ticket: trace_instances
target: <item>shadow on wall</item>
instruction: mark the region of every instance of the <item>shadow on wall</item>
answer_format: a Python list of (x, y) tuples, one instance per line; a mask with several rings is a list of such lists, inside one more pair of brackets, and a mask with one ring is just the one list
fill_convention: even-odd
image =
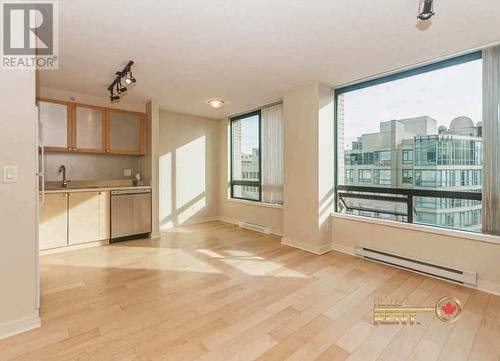
[(159, 172), (160, 176), (159, 182), (160, 204), (160, 229), (164, 229), (180, 225), (189, 223), (207, 207), (207, 198), (206, 194), (207, 182), (207, 167), (206, 163), (207, 151), (206, 136), (203, 135), (171, 151), (160, 156)]

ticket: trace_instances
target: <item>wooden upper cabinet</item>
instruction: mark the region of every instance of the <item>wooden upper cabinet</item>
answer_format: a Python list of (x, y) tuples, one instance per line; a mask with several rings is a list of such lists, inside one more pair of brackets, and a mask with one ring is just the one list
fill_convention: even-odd
[(73, 137), (74, 150), (78, 152), (99, 153), (104, 153), (106, 150), (106, 134), (105, 109), (97, 107), (84, 105), (76, 104), (73, 111), (74, 112)]
[(69, 151), (71, 147), (71, 113), (70, 108), (67, 103), (57, 101), (42, 99), (38, 99), (38, 105), (41, 140), (47, 151)]
[(133, 155), (144, 155), (146, 147), (146, 122), (144, 113), (119, 110), (96, 106), (41, 98), (37, 99), (39, 109), (39, 118), (42, 143), (47, 151), (94, 153), (103, 153)]
[(108, 115), (107, 119), (108, 123), (108, 152), (114, 154), (132, 154), (141, 155), (145, 154), (145, 118), (143, 113), (139, 113), (107, 109)]

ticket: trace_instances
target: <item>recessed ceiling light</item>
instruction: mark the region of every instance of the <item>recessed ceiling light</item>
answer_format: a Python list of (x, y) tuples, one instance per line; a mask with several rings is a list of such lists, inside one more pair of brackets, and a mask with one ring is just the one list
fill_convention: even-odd
[(224, 105), (224, 101), (217, 99), (210, 99), (212, 100), (208, 100), (208, 105), (213, 108), (216, 109), (222, 108)]

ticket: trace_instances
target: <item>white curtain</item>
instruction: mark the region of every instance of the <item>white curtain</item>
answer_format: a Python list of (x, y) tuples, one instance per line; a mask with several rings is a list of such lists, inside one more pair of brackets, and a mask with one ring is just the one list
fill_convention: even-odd
[(484, 176), (483, 181), (483, 199), (482, 203), (483, 225), (483, 232), (491, 234), (500, 235), (500, 45), (483, 50), (483, 133), (484, 159), (483, 172)]
[(282, 122), (283, 106), (281, 104), (263, 108), (261, 111), (261, 127), (262, 177), (262, 202), (276, 204), (283, 204), (283, 120)]

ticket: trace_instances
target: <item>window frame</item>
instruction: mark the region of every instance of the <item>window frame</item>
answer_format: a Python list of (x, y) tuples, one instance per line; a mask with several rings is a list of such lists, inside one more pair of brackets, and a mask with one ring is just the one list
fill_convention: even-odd
[[(414, 164), (414, 153), (413, 149), (404, 149), (404, 148), (400, 151), (402, 151), (401, 160), (402, 158), (402, 164)], [(405, 153), (406, 155), (411, 154), (411, 159), (405, 159)]]
[[(261, 109), (254, 111), (229, 118), (229, 126), (230, 130), (229, 134), (230, 138), (230, 149), (229, 153), (230, 157), (230, 177), (229, 181), (230, 185), (230, 198), (233, 199), (254, 202), (258, 203), (262, 202), (262, 161), (261, 146), (262, 142), (261, 127), (262, 116), (261, 113)], [(236, 121), (247, 118), (253, 117), (258, 115), (258, 129), (259, 163), (259, 181), (251, 181), (233, 180), (233, 174), (233, 122)], [(259, 195), (258, 199), (254, 199), (234, 196), (234, 186), (256, 186), (260, 189), (258, 190)]]
[[(337, 155), (339, 151), (338, 148), (339, 144), (338, 139), (338, 101), (339, 95), (353, 91), (397, 80), (414, 76), (436, 70), (477, 60), (482, 59), (482, 50), (469, 53), (449, 58), (444, 60), (440, 60), (426, 64), (388, 74), (388, 75), (377, 77), (332, 89), (334, 104), (334, 125), (333, 129), (334, 153), (334, 188), (334, 205), (333, 209), (334, 213), (339, 213), (338, 205), (339, 199), (337, 191), (339, 176), (338, 170), (339, 160)], [(414, 151), (413, 159), (414, 164), (416, 165), (416, 155)], [(416, 183), (416, 175), (414, 171), (414, 186)], [(437, 226), (430, 226), (434, 228), (440, 228)]]

